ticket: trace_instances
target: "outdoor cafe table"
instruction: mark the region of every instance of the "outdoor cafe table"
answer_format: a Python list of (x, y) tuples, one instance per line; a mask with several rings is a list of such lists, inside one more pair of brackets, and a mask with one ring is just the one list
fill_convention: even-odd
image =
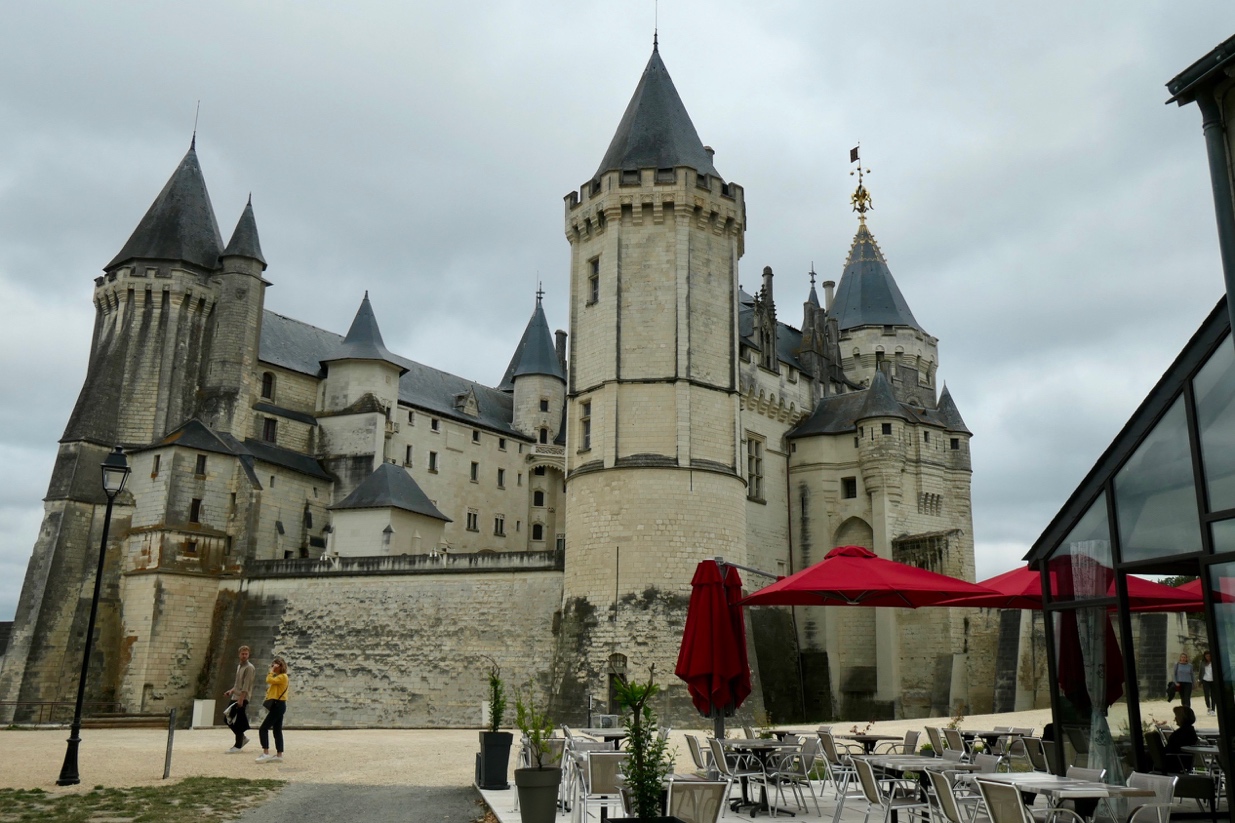
[(788, 736), (803, 737), (811, 737), (817, 733), (813, 730), (788, 730), (774, 729), (770, 732), (783, 742)]
[(994, 749), (999, 739), (1003, 737), (1007, 736), (1011, 733), (1006, 731), (982, 730), (971, 730), (963, 729), (959, 731), (965, 739), (971, 741), (977, 738), (981, 738), (984, 742), (989, 750)]
[(838, 734), (833, 736), (839, 739), (852, 740), (861, 744), (865, 750), (865, 754), (870, 755), (877, 744), (886, 741), (900, 741), (904, 739), (903, 735), (894, 735), (867, 733), (852, 733), (848, 734)]
[[(945, 771), (966, 771), (978, 769), (977, 765), (951, 761), (936, 757), (928, 757), (917, 755), (873, 755), (859, 757), (872, 765), (875, 769), (904, 775), (907, 772), (922, 772), (930, 770)], [(846, 798), (848, 777), (846, 774), (846, 784), (837, 789), (837, 803), (833, 818), (833, 823), (839, 823)]]
[(972, 783), (979, 779), (986, 781), (1011, 785), (1022, 792), (1045, 795), (1052, 806), (1065, 799), (1099, 799), (1115, 797), (1152, 797), (1155, 793), (1150, 789), (1143, 789), (1059, 776), (1040, 772), (1016, 772), (1012, 773), (972, 773), (957, 776), (959, 781)]
[(1191, 745), (1189, 746), (1182, 746), (1180, 750), (1198, 755), (1201, 757), (1211, 775), (1216, 776), (1221, 770), (1218, 759), (1219, 749), (1216, 745)]
[[(727, 749), (742, 753), (752, 754), (759, 759), (762, 768), (766, 773), (771, 756), (775, 753), (782, 753), (799, 749), (799, 744), (767, 739), (749, 739), (739, 738), (721, 740), (722, 745)], [(762, 788), (760, 802), (752, 805), (751, 812), (752, 818), (759, 811), (771, 812), (767, 800), (767, 788), (765, 783)], [(747, 804), (746, 785), (743, 781), (743, 805)], [(782, 812), (791, 816), (795, 816), (793, 812)]]
[(583, 734), (589, 737), (600, 739), (607, 743), (613, 743), (616, 749), (617, 742), (626, 738), (628, 733), (623, 729), (617, 728), (580, 728), (573, 731)]

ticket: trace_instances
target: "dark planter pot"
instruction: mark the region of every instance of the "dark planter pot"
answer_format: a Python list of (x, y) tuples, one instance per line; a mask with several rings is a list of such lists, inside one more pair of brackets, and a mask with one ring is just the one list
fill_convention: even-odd
[(686, 823), (675, 816), (659, 816), (648, 818), (642, 817), (608, 818), (615, 823), (619, 821), (641, 821), (644, 823)]
[(483, 731), (479, 733), (480, 743), (480, 752), (478, 760), (476, 780), (479, 788), (489, 790), (504, 790), (510, 787), (507, 779), (509, 758), (513, 737), (511, 732), (489, 732)]
[(518, 793), (520, 814), (522, 823), (553, 823), (556, 818), (558, 789), (561, 779), (561, 768), (527, 769), (514, 769), (515, 782)]

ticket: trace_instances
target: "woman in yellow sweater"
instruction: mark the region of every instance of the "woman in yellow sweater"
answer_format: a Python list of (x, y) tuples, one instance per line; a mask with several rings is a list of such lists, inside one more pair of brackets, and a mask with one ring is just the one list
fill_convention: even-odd
[[(259, 739), (264, 752), (256, 758), (256, 763), (282, 762), (284, 746), (282, 731), (282, 723), (286, 710), (289, 681), (286, 663), (282, 657), (275, 657), (266, 676), (267, 689), (264, 703), (267, 713), (259, 729)], [(269, 732), (273, 732), (276, 754), (271, 755), (269, 748)]]

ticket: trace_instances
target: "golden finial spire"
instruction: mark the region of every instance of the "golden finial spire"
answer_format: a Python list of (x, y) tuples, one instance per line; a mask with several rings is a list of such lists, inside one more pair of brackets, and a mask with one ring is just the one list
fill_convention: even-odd
[[(861, 164), (859, 155), (860, 143), (850, 151), (850, 162), (858, 164), (856, 173), (859, 178), (858, 185), (851, 197), (851, 202), (853, 210), (858, 213), (860, 222), (864, 225), (866, 212), (873, 210), (873, 202), (868, 190), (864, 186), (863, 177), (864, 173), (870, 173), (870, 168), (863, 169)], [(855, 171), (851, 171), (850, 176), (854, 175)]]

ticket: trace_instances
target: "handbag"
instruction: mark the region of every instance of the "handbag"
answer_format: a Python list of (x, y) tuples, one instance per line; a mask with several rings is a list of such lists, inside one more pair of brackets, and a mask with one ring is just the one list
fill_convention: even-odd
[(1177, 693), (1177, 684), (1174, 682), (1169, 682), (1166, 687), (1166, 700), (1169, 702), (1175, 698)]

